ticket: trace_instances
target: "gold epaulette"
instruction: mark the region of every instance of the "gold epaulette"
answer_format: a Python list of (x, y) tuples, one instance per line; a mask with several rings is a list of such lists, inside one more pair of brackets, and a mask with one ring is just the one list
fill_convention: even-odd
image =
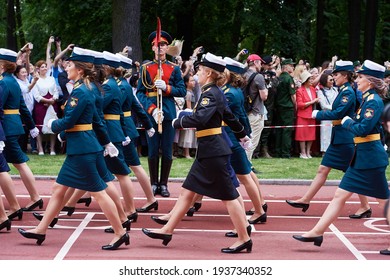
[(105, 79), (102, 84), (103, 84), (103, 85), (108, 83), (109, 79)]
[(374, 94), (372, 94), (368, 96), (367, 101), (369, 101), (373, 99), (374, 99)]

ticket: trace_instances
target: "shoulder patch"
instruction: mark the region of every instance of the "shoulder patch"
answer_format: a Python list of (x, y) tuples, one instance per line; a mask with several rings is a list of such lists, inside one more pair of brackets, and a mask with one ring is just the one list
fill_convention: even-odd
[(202, 106), (206, 106), (210, 103), (210, 99), (206, 97), (204, 97), (203, 99), (202, 97), (201, 104)]
[(291, 88), (295, 88), (295, 84), (293, 83), (289, 86), (291, 86)]
[(367, 119), (371, 119), (374, 115), (374, 110), (370, 108), (367, 108), (364, 114), (364, 118)]
[(342, 96), (341, 102), (344, 104), (348, 103), (348, 96)]
[(78, 104), (78, 100), (80, 99), (73, 97), (71, 97), (70, 102), (70, 106), (72, 107), (76, 107)]

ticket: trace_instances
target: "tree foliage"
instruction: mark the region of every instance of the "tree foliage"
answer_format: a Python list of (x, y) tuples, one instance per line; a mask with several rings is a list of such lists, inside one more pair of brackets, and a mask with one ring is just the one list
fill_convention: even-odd
[[(261, 54), (274, 54), (295, 59), (306, 59), (317, 65), (335, 55), (345, 60), (351, 60), (371, 58), (379, 62), (389, 59), (390, 25), (390, 3), (385, 0), (350, 0), (346, 1), (332, 0), (226, 0), (222, 1), (206, 0), (139, 0), (135, 1), (121, 0), (74, 0), (70, 1), (54, 0), (16, 0), (12, 1), (0, 1), (0, 46), (9, 47), (10, 43), (6, 30), (13, 22), (7, 20), (7, 3), (13, 2), (20, 5), (20, 13), (15, 13), (16, 29), (13, 33), (19, 49), (26, 41), (34, 42), (33, 61), (44, 57), (47, 42), (50, 35), (61, 36), (63, 49), (69, 43), (97, 50), (118, 51), (124, 43), (131, 45), (136, 60), (150, 58), (152, 54), (147, 38), (150, 33), (156, 29), (156, 16), (160, 17), (163, 30), (167, 31), (175, 38), (185, 40), (182, 55), (185, 60), (191, 55), (194, 48), (203, 44), (205, 50), (224, 56), (234, 56), (242, 48), (247, 48), (251, 52)], [(131, 12), (140, 10), (139, 19)]]

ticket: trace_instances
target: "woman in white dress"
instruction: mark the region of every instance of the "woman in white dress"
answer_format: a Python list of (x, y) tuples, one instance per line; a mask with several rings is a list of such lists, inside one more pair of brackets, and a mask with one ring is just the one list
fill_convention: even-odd
[[(320, 99), (320, 106), (322, 110), (332, 110), (332, 105), (334, 101), (338, 94), (338, 91), (336, 87), (334, 87), (334, 81), (332, 76), (329, 73), (325, 72), (321, 76), (319, 82), (321, 87), (317, 91), (317, 95)], [(331, 137), (332, 125), (332, 121), (326, 120), (321, 121), (320, 136), (320, 150), (323, 155), (325, 153), (330, 143)]]
[[(34, 106), (34, 113), (33, 115), (35, 123), (40, 131), (40, 133), (37, 138), (37, 143), (39, 155), (44, 155), (44, 149), (42, 143), (42, 127), (46, 112), (49, 106), (52, 105), (57, 113), (57, 105), (56, 100), (58, 100), (59, 95), (54, 77), (50, 76), (48, 73), (47, 65), (45, 61), (41, 60), (36, 63), (36, 67), (39, 74), (39, 78), (32, 90), (34, 98), (36, 102)], [(56, 134), (50, 134), (50, 155), (55, 155), (55, 148)]]

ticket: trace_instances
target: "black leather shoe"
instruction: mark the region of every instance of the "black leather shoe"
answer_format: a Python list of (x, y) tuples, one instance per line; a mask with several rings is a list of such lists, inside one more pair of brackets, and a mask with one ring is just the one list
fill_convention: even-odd
[(148, 212), (151, 210), (158, 210), (158, 202), (156, 199), (156, 201), (145, 207), (141, 208), (136, 208), (136, 211), (139, 212), (143, 213)]
[(202, 204), (203, 203), (197, 202), (195, 202), (193, 207), (194, 207), (196, 212), (201, 208)]
[(390, 255), (390, 250), (386, 249), (384, 250), (380, 250), (380, 254), (385, 255)]
[(221, 251), (221, 252), (226, 253), (238, 253), (246, 249), (247, 253), (250, 253), (252, 251), (252, 247), (253, 243), (251, 239), (246, 242), (234, 248), (229, 248), (231, 247), (226, 248), (222, 248)]
[[(132, 221), (128, 220), (122, 223), (122, 227), (126, 229), (126, 231), (130, 231), (131, 223), (131, 222)], [(104, 231), (104, 232), (109, 233), (114, 233), (114, 231), (112, 227), (108, 227), (110, 228), (106, 228)]]
[(151, 219), (157, 223), (163, 225), (167, 224), (168, 222), (168, 220), (163, 220), (156, 216), (151, 216)]
[(36, 244), (41, 245), (45, 239), (46, 234), (40, 234), (32, 233), (28, 232), (23, 229), (19, 228), (18, 230), (21, 235), (26, 238), (31, 239), (37, 239)]
[(371, 208), (369, 209), (364, 212), (360, 214), (355, 214), (349, 215), (349, 218), (354, 219), (370, 218), (372, 214), (372, 210)]
[[(43, 219), (43, 215), (40, 214), (36, 212), (33, 212), (33, 216), (38, 220), (41, 221)], [(58, 222), (58, 218), (54, 218), (49, 225), (49, 226), (53, 228), (56, 224)]]
[(168, 188), (166, 185), (162, 185), (160, 186), (161, 188), (160, 195), (163, 197), (170, 197), (170, 191), (169, 193)]
[(7, 231), (10, 231), (11, 227), (11, 220), (8, 219), (6, 220), (0, 224), (0, 230), (4, 229), (2, 228), (7, 228)]
[(21, 220), (23, 216), (23, 210), (21, 207), (20, 209), (14, 212), (9, 215), (8, 214), (8, 219), (11, 220), (12, 220), (17, 217), (18, 217), (18, 220)]
[(314, 242), (314, 245), (317, 246), (321, 246), (321, 245), (323, 241), (323, 236), (311, 237), (304, 237), (300, 235), (293, 235), (293, 238), (299, 241), (304, 242)]
[(81, 198), (76, 202), (79, 203), (85, 203), (85, 206), (89, 207), (90, 203), (91, 205), (92, 199), (91, 197), (86, 197), (88, 198)]
[(156, 184), (152, 184), (152, 187), (153, 195), (157, 195), (161, 193), (161, 188), (160, 186)]
[(264, 223), (267, 221), (267, 213), (265, 213), (263, 214), (254, 220), (248, 220), (249, 224), (253, 224)]
[(195, 212), (195, 207), (191, 207), (191, 209), (190, 207), (186, 214), (187, 216), (192, 217), (196, 211)]
[(124, 242), (126, 246), (130, 244), (130, 239), (128, 234), (127, 232), (119, 238), (115, 243), (102, 246), (102, 250), (117, 250)]
[(286, 204), (287, 203), (291, 206), (295, 208), (302, 208), (302, 212), (306, 212), (308, 209), (310, 205), (311, 204), (301, 203), (294, 202), (290, 200), (286, 200)]
[(75, 207), (64, 206), (62, 210), (60, 211), (66, 211), (68, 216), (70, 216), (74, 213), (75, 209)]
[[(229, 237), (233, 238), (238, 237), (238, 236), (237, 232), (234, 232), (233, 231), (225, 233), (225, 237)], [(247, 232), (250, 237), (251, 235), (252, 228), (249, 224), (249, 226), (247, 226)]]
[(149, 237), (153, 239), (161, 239), (163, 240), (162, 244), (166, 246), (167, 246), (169, 242), (170, 242), (172, 238), (172, 234), (166, 234), (156, 233), (149, 230), (145, 228), (142, 228), (142, 232)]
[(44, 200), (40, 199), (38, 200), (31, 205), (27, 207), (22, 208), (24, 212), (25, 211), (31, 211), (38, 207), (40, 208), (38, 209), (42, 209), (43, 207), (43, 201)]
[(136, 212), (133, 213), (127, 216), (128, 220), (130, 220), (132, 222), (137, 222), (138, 217), (138, 213)]
[[(266, 204), (265, 202), (262, 206), (262, 207), (265, 213), (266, 211), (267, 213), (268, 207), (267, 202)], [(247, 210), (246, 213), (246, 215), (252, 215), (256, 212), (253, 210)]]

